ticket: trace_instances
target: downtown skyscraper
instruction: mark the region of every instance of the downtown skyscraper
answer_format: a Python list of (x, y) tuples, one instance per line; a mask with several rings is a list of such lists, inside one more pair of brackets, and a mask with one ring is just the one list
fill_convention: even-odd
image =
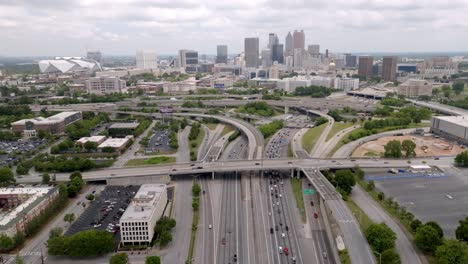
[(259, 38), (245, 38), (244, 43), (244, 51), (245, 61), (246, 67), (251, 67), (255, 68), (259, 66)]
[(287, 56), (292, 56), (293, 54), (294, 46), (293, 41), (293, 37), (291, 33), (289, 31), (285, 39), (285, 48), (284, 55)]
[(223, 63), (227, 64), (228, 54), (228, 49), (227, 45), (219, 45), (218, 44), (217, 49), (216, 63)]

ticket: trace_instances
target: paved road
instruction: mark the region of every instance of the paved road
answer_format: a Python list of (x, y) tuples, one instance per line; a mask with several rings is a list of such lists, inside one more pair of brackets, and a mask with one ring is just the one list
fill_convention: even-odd
[(384, 222), (388, 226), (395, 232), (397, 237), (396, 242), (396, 248), (401, 258), (402, 263), (422, 264), (423, 263), (413, 244), (406, 235), (404, 230), (394, 221), (394, 219), (383, 210), (380, 205), (376, 203), (373, 199), (368, 196), (362, 188), (357, 184), (353, 189), (351, 196), (356, 203), (373, 222), (379, 223)]
[(327, 125), (318, 139), (316, 143), (311, 151), (310, 156), (314, 158), (320, 157), (323, 152), (325, 148), (325, 143), (326, 139), (334, 124), (334, 119), (328, 115), (322, 114), (321, 117), (324, 117), (328, 119), (328, 121)]
[(308, 128), (302, 128), (294, 135), (292, 143), (292, 150), (295, 158), (302, 159), (306, 159), (310, 158), (310, 157), (307, 152), (303, 149), (302, 144), (302, 138), (304, 134), (308, 131)]
[(264, 154), (265, 158), (270, 159), (287, 158), (289, 153), (288, 152), (290, 143), (298, 130), (296, 129), (283, 128), (276, 133), (270, 140), (267, 145), (265, 149), (265, 153)]
[(178, 148), (176, 161), (179, 163), (190, 162), (190, 152), (188, 136), (190, 132), (191, 126), (187, 126), (181, 131), (179, 131), (178, 136), (178, 140), (179, 148)]
[[(343, 146), (334, 153), (333, 158), (346, 158), (350, 157), (353, 151), (360, 145), (367, 142), (377, 139), (381, 137), (389, 136), (400, 133), (407, 134), (412, 132), (416, 129), (414, 128), (410, 129), (405, 129), (389, 131), (369, 136), (351, 142)], [(424, 128), (425, 132), (429, 130), (429, 128)]]
[(414, 104), (418, 106), (426, 107), (446, 114), (452, 115), (463, 116), (467, 116), (468, 114), (468, 110), (467, 110), (460, 108), (434, 102), (427, 102), (415, 100), (407, 100)]
[(332, 150), (347, 134), (348, 133), (360, 127), (359, 125), (354, 125), (356, 126), (349, 127), (344, 129), (340, 131), (324, 144), (324, 147), (321, 155), (319, 156), (322, 157), (327, 157), (328, 155)]

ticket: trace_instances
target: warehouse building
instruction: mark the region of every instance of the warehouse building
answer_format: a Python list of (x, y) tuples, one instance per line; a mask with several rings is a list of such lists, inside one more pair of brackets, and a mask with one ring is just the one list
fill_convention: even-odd
[(48, 132), (52, 134), (64, 134), (66, 126), (82, 119), (82, 112), (64, 112), (45, 118), (39, 117), (28, 119), (23, 119), (12, 123), (11, 128), (13, 132), (18, 132), (22, 133), (25, 137), (32, 137), (36, 136), (38, 131), (43, 131)]
[(167, 190), (165, 184), (143, 184), (140, 188), (120, 219), (120, 223), (122, 240), (121, 241), (122, 245), (149, 245), (153, 239), (156, 222), (160, 219), (164, 212), (167, 202)]
[(432, 117), (431, 124), (431, 129), (432, 133), (436, 134), (449, 139), (458, 141), (460, 143), (468, 145), (468, 116), (436, 116)]

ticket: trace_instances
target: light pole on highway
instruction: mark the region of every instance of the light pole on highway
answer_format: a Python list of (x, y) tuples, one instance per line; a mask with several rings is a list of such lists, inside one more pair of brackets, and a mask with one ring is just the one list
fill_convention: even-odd
[(376, 251), (372, 251), (375, 253), (379, 255), (379, 264), (381, 264), (381, 258), (382, 254)]

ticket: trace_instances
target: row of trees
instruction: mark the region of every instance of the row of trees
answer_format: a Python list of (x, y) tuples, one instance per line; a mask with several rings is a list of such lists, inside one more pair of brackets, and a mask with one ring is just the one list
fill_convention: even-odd
[(70, 139), (74, 141), (82, 137), (91, 136), (91, 130), (99, 124), (103, 122), (108, 122), (109, 118), (107, 114), (103, 113), (96, 115), (92, 112), (83, 112), (83, 120), (81, 120), (69, 125), (64, 129)]
[(323, 98), (329, 96), (331, 93), (336, 91), (335, 89), (327, 88), (322, 86), (318, 86), (312, 85), (311, 86), (303, 87), (297, 87), (294, 94), (297, 96), (310, 96), (314, 98)]
[(51, 234), (47, 242), (48, 254), (56, 256), (60, 255), (65, 256), (79, 257), (92, 256), (96, 256), (108, 253), (114, 251), (115, 247), (115, 241), (112, 234), (106, 231), (86, 230), (87, 231), (82, 231), (70, 236), (57, 235)]
[(45, 154), (39, 155), (35, 158), (35, 162), (34, 166), (36, 171), (41, 172), (50, 172), (54, 171), (61, 172), (86, 171), (99, 167), (95, 162), (86, 158), (78, 157), (72, 157), (72, 158), (64, 156), (53, 156)]
[(201, 128), (201, 124), (198, 122), (194, 122), (191, 127), (189, 134), (189, 140), (195, 140), (198, 136), (200, 133)]
[[(127, 253), (117, 253), (110, 258), (109, 263), (110, 264), (128, 264), (130, 263), (129, 260)], [(145, 260), (145, 264), (161, 264), (161, 261), (159, 256), (146, 256)]]
[(364, 123), (363, 128), (369, 130), (382, 128), (389, 127), (403, 127), (408, 125), (412, 122), (411, 118), (407, 117), (404, 117), (400, 118), (394, 118), (378, 119), (366, 121)]
[(319, 126), (328, 122), (328, 119), (324, 117), (320, 117), (316, 119), (315, 122), (315, 126)]
[(265, 101), (258, 101), (253, 102), (250, 102), (238, 108), (238, 112), (266, 117), (273, 116), (275, 113), (274, 108), (266, 103)]
[(398, 254), (395, 250), (395, 245), (396, 235), (385, 223), (381, 223), (377, 224), (373, 223), (364, 232), (367, 240), (373, 251), (379, 253), (380, 263), (400, 263), (400, 258)]
[(392, 140), (388, 142), (387, 143), (384, 147), (384, 155), (385, 157), (394, 158), (401, 158), (403, 155), (402, 150), (405, 154), (405, 158), (416, 156), (415, 150), (416, 148), (416, 143), (414, 143), (414, 141), (407, 139), (409, 140), (404, 140), (401, 142), (398, 140)]
[(156, 238), (154, 242), (158, 244), (162, 247), (166, 246), (168, 243), (172, 241), (172, 236), (171, 231), (176, 225), (176, 220), (171, 218), (164, 216), (162, 218), (157, 221), (155, 228), (155, 234), (156, 232), (155, 238)]
[(344, 170), (337, 170), (334, 174), (328, 171), (323, 172), (324, 176), (329, 180), (331, 184), (335, 186), (337, 191), (341, 194), (344, 200), (347, 200), (347, 198), (351, 192), (353, 187), (356, 183), (356, 177), (361, 178), (364, 176), (364, 172), (361, 169), (357, 168), (353, 170), (354, 172), (348, 169)]
[(267, 138), (271, 136), (277, 132), (278, 130), (282, 129), (284, 125), (283, 121), (279, 120), (275, 120), (267, 124), (262, 125), (258, 128), (265, 138)]

